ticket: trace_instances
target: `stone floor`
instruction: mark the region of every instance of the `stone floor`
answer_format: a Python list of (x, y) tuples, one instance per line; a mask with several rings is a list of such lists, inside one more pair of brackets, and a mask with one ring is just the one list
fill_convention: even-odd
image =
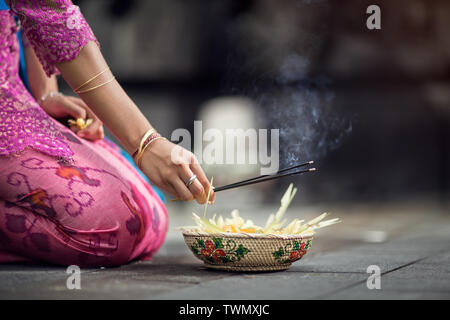
[[(316, 235), (310, 252), (287, 271), (270, 273), (235, 273), (212, 271), (203, 267), (201, 262), (195, 259), (185, 246), (179, 231), (174, 228), (187, 223), (180, 213), (174, 214), (166, 243), (151, 262), (137, 262), (117, 268), (82, 269), (81, 280), (81, 290), (68, 290), (66, 286), (67, 275), (64, 268), (49, 266), (30, 266), (8, 265), (0, 266), (0, 299), (22, 298), (27, 299), (433, 299), (450, 299), (450, 215), (447, 208), (422, 203), (416, 204), (410, 202), (385, 205), (342, 205), (333, 207), (333, 216), (340, 216), (344, 222), (327, 230), (322, 230)], [(366, 283), (369, 275), (366, 271), (369, 265), (378, 265), (381, 270), (381, 290), (368, 290)], [(314, 216), (319, 208), (304, 208), (290, 208), (290, 215)], [(275, 208), (270, 206), (253, 211), (269, 212)], [(171, 207), (171, 211), (181, 211), (181, 207)]]

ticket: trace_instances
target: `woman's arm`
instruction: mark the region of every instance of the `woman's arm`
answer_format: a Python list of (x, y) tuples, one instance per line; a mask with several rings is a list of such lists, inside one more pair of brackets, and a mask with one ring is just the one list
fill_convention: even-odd
[(32, 47), (28, 45), (24, 47), (24, 53), (26, 64), (26, 70), (29, 82), (29, 86), (32, 94), (36, 101), (40, 102), (39, 101), (43, 96), (52, 92), (58, 92), (58, 87), (57, 80), (55, 75), (51, 75), (50, 77), (47, 77), (43, 69), (36, 56)]
[[(107, 65), (97, 45), (95, 36), (79, 10), (70, 0), (6, 0), (10, 7), (17, 15), (21, 21), (24, 33), (32, 46), (48, 77), (59, 70), (69, 85), (75, 89), (92, 77), (105, 69)], [(180, 152), (173, 152), (177, 146), (166, 140), (159, 139), (153, 142), (146, 150), (142, 158), (142, 170), (155, 185), (184, 200), (191, 200), (195, 197), (199, 203), (205, 203), (207, 195), (205, 191), (210, 187), (207, 178), (192, 153), (186, 151), (184, 161), (173, 158), (179, 156)], [(152, 126), (124, 91), (117, 81), (113, 81), (94, 90), (80, 95), (83, 100), (119, 140), (129, 153), (133, 153), (138, 147), (140, 141), (145, 132)], [(112, 74), (109, 70), (88, 84), (91, 88), (112, 78)], [(194, 173), (198, 178), (188, 189), (185, 184)], [(215, 199), (213, 193), (209, 200)]]
[[(117, 81), (112, 82), (95, 90), (79, 95), (83, 100), (105, 124), (110, 130), (120, 141), (126, 150), (131, 154), (136, 150), (143, 135), (151, 126), (149, 122), (121, 87)], [(55, 64), (68, 84), (69, 84), (73, 90), (88, 80), (108, 67), (97, 45), (93, 42), (89, 42), (80, 52), (74, 60)], [(93, 81), (89, 83), (89, 87), (93, 87), (106, 81), (113, 77), (112, 72), (109, 70)]]
[[(206, 191), (209, 187), (208, 180), (192, 153), (186, 151), (184, 159), (172, 159), (180, 153), (172, 152), (176, 145), (165, 140), (156, 140), (143, 155), (142, 166), (143, 171), (155, 185), (186, 201), (195, 198), (202, 204), (206, 201)], [(131, 155), (138, 147), (142, 137), (152, 126), (139, 109), (125, 92), (116, 80), (94, 90), (79, 95), (85, 102), (120, 141)], [(95, 42), (89, 42), (80, 52), (76, 58), (70, 61), (60, 63), (56, 65), (67, 82), (74, 90), (87, 80), (105, 70), (108, 66)], [(108, 81), (114, 76), (109, 70), (88, 84), (91, 88)], [(188, 189), (185, 184), (194, 173), (198, 178)], [(210, 200), (215, 199), (213, 194)]]
[(74, 97), (58, 94), (58, 85), (56, 75), (47, 76), (40, 63), (32, 47), (28, 45), (24, 45), (24, 53), (26, 64), (26, 69), (30, 90), (34, 98), (49, 115), (57, 119), (71, 117), (75, 119), (82, 118), (82, 119), (91, 118), (93, 121), (89, 127), (82, 130), (72, 124), (71, 129), (81, 137), (90, 140), (102, 139), (104, 136), (103, 124), (100, 120), (81, 99)]

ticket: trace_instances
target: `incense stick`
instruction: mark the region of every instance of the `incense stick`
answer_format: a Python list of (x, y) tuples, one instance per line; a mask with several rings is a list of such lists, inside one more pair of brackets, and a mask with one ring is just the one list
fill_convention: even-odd
[(295, 172), (280, 174), (275, 175), (264, 178), (259, 179), (245, 182), (240, 182), (220, 187), (214, 188), (214, 191), (217, 192), (231, 189), (235, 188), (254, 184), (262, 182), (264, 182), (289, 176), (316, 171), (316, 168), (309, 168), (311, 169), (297, 171)]
[[(299, 174), (315, 171), (317, 168), (311, 168), (307, 170), (303, 170), (289, 173), (281, 174), (282, 173), (314, 163), (314, 161), (310, 161), (303, 163), (290, 167), (279, 170), (275, 175), (263, 175), (251, 178), (219, 187), (212, 189), (216, 192), (227, 190), (237, 187), (249, 185), (257, 183), (262, 182), (268, 181), (284, 177)], [(173, 202), (180, 200), (178, 197), (169, 201)]]
[(290, 171), (290, 170), (299, 168), (314, 163), (314, 161), (310, 161), (303, 163), (277, 171), (276, 173), (272, 174), (263, 175), (251, 178), (244, 180), (238, 182), (232, 183), (226, 186), (231, 186), (236, 184), (240, 184), (260, 179), (266, 177), (277, 175), (284, 172)]

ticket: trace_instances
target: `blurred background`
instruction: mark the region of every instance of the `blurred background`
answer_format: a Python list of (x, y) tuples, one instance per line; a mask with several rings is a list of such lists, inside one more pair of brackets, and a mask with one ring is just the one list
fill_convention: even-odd
[[(275, 207), (290, 181), (301, 187), (294, 202), (300, 206), (312, 205), (325, 209), (332, 204), (386, 204), (406, 201), (413, 206), (427, 204), (449, 210), (450, 157), (450, 2), (445, 0), (347, 1), (305, 0), (163, 0), (81, 0), (73, 2), (80, 7), (101, 44), (103, 53), (119, 81), (156, 128), (168, 138), (176, 128), (185, 128), (193, 132), (193, 120), (202, 120), (204, 128), (280, 128), (280, 168), (298, 161), (315, 160), (317, 173), (217, 194), (217, 204), (226, 214), (240, 204), (272, 203)], [(216, 186), (259, 174), (254, 166), (203, 166), (208, 176), (214, 176)], [(370, 30), (366, 27), (367, 7), (376, 3), (381, 9), (381, 30)], [(199, 209), (195, 204), (169, 203), (169, 207), (183, 211), (189, 206)]]

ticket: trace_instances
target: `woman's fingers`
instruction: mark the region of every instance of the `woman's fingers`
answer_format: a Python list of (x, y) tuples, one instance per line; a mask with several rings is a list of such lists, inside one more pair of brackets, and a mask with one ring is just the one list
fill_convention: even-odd
[(200, 183), (197, 178), (189, 187), (189, 189), (192, 193), (199, 204), (204, 204), (207, 200), (206, 198), (207, 196), (201, 183)]
[[(189, 190), (193, 195), (197, 201), (198, 203), (203, 204), (206, 202), (206, 196), (205, 191), (202, 184), (199, 181), (197, 177), (191, 184), (187, 187)], [(183, 163), (180, 167), (180, 176), (182, 181), (186, 184), (189, 180), (194, 174), (190, 169), (188, 165)]]
[(97, 119), (94, 119), (92, 123), (87, 127), (83, 129), (78, 132), (78, 136), (85, 138), (89, 140), (97, 140), (102, 139), (104, 138), (104, 134), (103, 125), (101, 121)]
[(177, 197), (182, 200), (185, 201), (190, 201), (194, 199), (193, 195), (185, 185), (181, 178), (177, 176), (173, 180), (168, 182), (172, 185), (171, 186), (176, 190)]
[(77, 135), (83, 138), (90, 140), (96, 140), (104, 138), (104, 131), (103, 124), (100, 119), (96, 116), (84, 102), (84, 101), (78, 98), (68, 96), (67, 98), (72, 102), (83, 108), (87, 112), (87, 117), (94, 121), (87, 127), (77, 132)]
[[(197, 175), (198, 180), (202, 186), (205, 193), (205, 197), (206, 199), (208, 193), (211, 186), (211, 185), (206, 176), (203, 170), (199, 164), (195, 157), (193, 157), (191, 162), (190, 167), (193, 173)], [(215, 198), (215, 194), (214, 189), (212, 189), (208, 201), (213, 202), (214, 202)]]
[(86, 119), (86, 111), (81, 107), (71, 101), (64, 96), (60, 95), (55, 95), (57, 96), (52, 96), (47, 98), (43, 103), (42, 101), (41, 107), (51, 116), (57, 119), (69, 116), (75, 118), (81, 118)]
[(63, 116), (70, 116), (74, 118), (74, 119), (83, 118), (81, 119), (86, 119), (87, 115), (87, 113), (85, 109), (77, 104), (68, 99), (64, 99), (64, 97), (60, 97), (62, 98), (57, 100), (59, 101), (55, 101), (55, 103), (58, 103), (62, 109), (64, 114)]

